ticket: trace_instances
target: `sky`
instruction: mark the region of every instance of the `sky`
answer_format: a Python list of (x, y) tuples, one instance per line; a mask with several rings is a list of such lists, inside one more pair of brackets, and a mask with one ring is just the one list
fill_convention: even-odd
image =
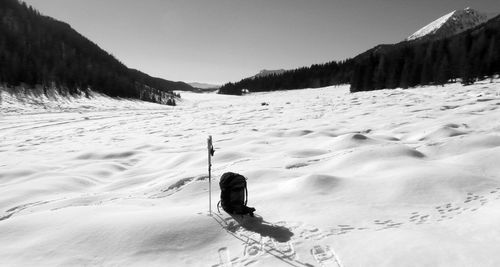
[(379, 44), (397, 43), (432, 21), (454, 10), (470, 7), (483, 12), (500, 13), (499, 0), (346, 0), (135, 0), (25, 0), (27, 4), (31, 5), (43, 14), (68, 23), (76, 30), (131, 68), (138, 69), (150, 75), (176, 81), (222, 84), (236, 81), (254, 75), (263, 69), (289, 69), (353, 57)]

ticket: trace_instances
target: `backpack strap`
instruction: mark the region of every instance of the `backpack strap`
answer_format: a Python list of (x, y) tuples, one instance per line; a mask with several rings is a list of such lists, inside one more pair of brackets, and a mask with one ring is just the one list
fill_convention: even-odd
[(248, 191), (246, 185), (245, 187), (245, 200), (244, 205), (246, 206), (247, 205), (248, 197)]

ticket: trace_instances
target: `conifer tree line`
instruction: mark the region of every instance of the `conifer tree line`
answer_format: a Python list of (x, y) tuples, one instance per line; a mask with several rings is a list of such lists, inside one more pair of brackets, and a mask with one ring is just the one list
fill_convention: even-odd
[(42, 15), (31, 7), (16, 0), (0, 0), (0, 84), (12, 87), (23, 85), (33, 88), (37, 86), (42, 86), (44, 91), (48, 88), (56, 88), (60, 93), (73, 95), (83, 93), (87, 94), (90, 89), (113, 97), (135, 98), (160, 103), (174, 103), (173, 99), (177, 96), (172, 93), (172, 90), (188, 90), (193, 88), (186, 84), (151, 77), (139, 71), (127, 68), (125, 65), (74, 30), (67, 24)]
[(349, 83), (351, 92), (366, 91), (370, 90), (414, 87), (420, 85), (442, 85), (448, 82), (460, 79), (464, 85), (473, 83), (477, 80), (500, 74), (500, 15), (477, 27), (453, 36), (442, 39), (423, 38), (412, 41), (407, 41), (392, 45), (380, 45), (346, 61), (328, 63), (301, 68), (263, 77), (247, 78), (235, 83), (225, 84), (218, 93), (240, 95), (245, 88), (251, 92), (322, 87), (325, 86)]
[(226, 94), (241, 95), (244, 89), (254, 92), (310, 88), (317, 88), (332, 85), (344, 84), (349, 82), (351, 76), (353, 61), (349, 59), (344, 61), (334, 61), (323, 64), (316, 64), (309, 67), (305, 67), (286, 71), (280, 74), (273, 74), (265, 76), (247, 78), (235, 83), (228, 83), (224, 85), (219, 89), (219, 93)]

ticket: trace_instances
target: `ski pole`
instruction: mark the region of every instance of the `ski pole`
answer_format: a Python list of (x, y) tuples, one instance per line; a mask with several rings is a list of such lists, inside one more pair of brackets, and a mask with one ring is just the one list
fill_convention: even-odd
[(211, 162), (211, 158), (214, 154), (214, 150), (212, 142), (212, 137), (210, 134), (207, 140), (208, 158), (208, 169), (209, 177), (208, 175), (209, 181), (209, 212), (210, 216), (212, 215), (211, 210), (211, 166), (212, 166)]

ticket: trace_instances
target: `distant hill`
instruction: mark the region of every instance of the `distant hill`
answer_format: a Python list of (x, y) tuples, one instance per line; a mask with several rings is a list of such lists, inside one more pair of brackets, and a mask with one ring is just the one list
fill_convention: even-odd
[(172, 103), (173, 95), (172, 90), (188, 90), (193, 88), (189, 85), (181, 82), (175, 82), (153, 77), (136, 70), (128, 68), (114, 57), (74, 30), (70, 25), (42, 15), (31, 7), (16, 0), (0, 0), (0, 82), (9, 86), (25, 85), (30, 86), (56, 87), (61, 93), (76, 94), (90, 90), (100, 92), (113, 97), (133, 98), (160, 103)]
[(187, 83), (191, 86), (195, 88), (200, 89), (215, 90), (220, 88), (222, 86), (220, 85), (211, 84), (203, 83), (193, 82), (191, 83)]

